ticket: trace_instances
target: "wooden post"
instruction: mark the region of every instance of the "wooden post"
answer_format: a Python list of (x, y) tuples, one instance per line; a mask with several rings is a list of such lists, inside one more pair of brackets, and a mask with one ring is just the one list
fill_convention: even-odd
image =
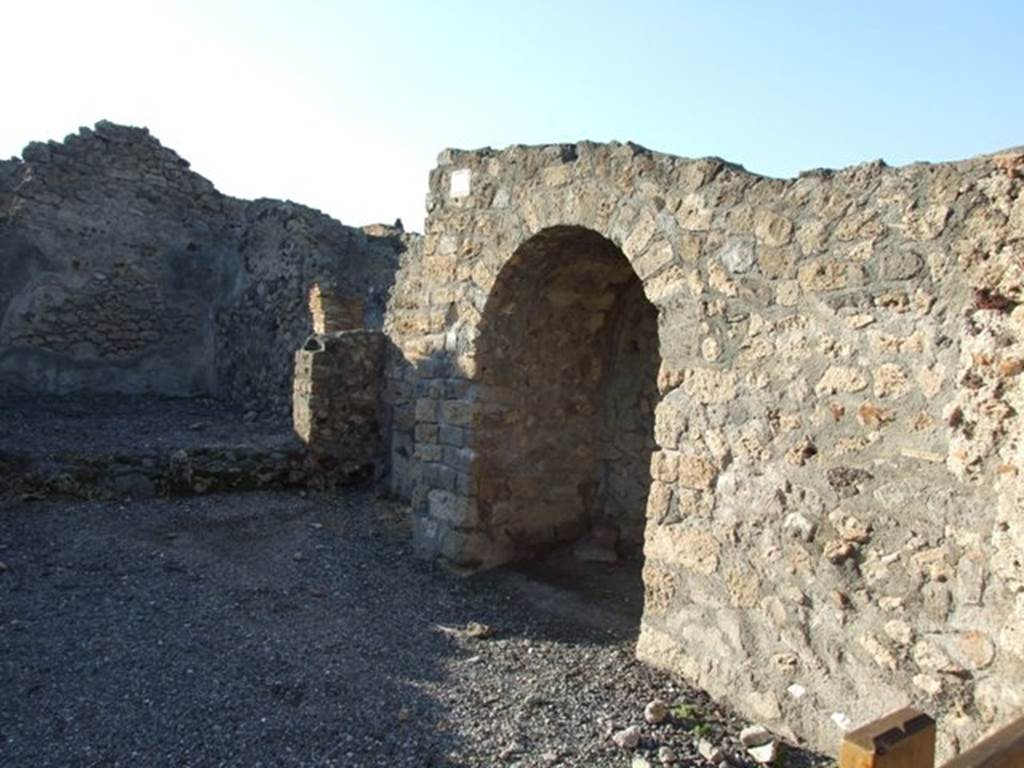
[(1024, 718), (1020, 718), (974, 746), (949, 762), (943, 768), (1024, 768)]
[(935, 722), (931, 717), (913, 708), (905, 708), (872, 722), (846, 734), (841, 746), (839, 758), (839, 768), (934, 768), (936, 731)]

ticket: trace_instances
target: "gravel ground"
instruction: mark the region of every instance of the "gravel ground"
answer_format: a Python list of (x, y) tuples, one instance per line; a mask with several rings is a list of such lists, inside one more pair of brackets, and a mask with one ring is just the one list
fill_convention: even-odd
[(9, 397), (0, 399), (0, 454), (4, 451), (38, 457), (51, 457), (67, 453), (140, 452), (157, 449), (173, 450), (215, 443), (253, 444), (270, 439), (278, 440), (293, 433), (288, 419), (253, 413), (247, 415), (236, 406), (207, 398), (166, 398), (146, 396), (76, 394), (72, 397), (48, 396)]
[[(19, 503), (0, 511), (0, 766), (627, 766), (638, 755), (654, 759), (658, 746), (670, 744), (681, 758), (675, 765), (705, 765), (693, 748), (694, 728), (721, 744), (746, 724), (712, 705), (706, 697), (632, 660), (639, 603), (637, 574), (628, 568), (578, 574), (577, 589), (568, 591), (564, 558), (541, 568), (508, 569), (462, 579), (412, 557), (401, 509), (364, 492), (309, 496), (280, 492), (136, 502)], [(688, 707), (658, 726), (643, 725), (644, 704), (656, 697)], [(639, 750), (627, 753), (609, 740), (609, 731), (635, 724), (644, 726)], [(471, 621), (489, 625), (494, 635), (475, 639), (464, 630)], [(821, 760), (793, 749), (786, 763), (805, 766)]]

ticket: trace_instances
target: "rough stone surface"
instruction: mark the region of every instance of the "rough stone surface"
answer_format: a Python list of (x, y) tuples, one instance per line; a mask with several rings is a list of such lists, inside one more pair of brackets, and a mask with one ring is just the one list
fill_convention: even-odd
[(652, 724), (658, 724), (665, 720), (669, 713), (669, 704), (663, 700), (657, 699), (650, 702), (645, 706), (644, 713), (644, 718), (647, 723)]
[(379, 398), (385, 338), (380, 331), (343, 331), (338, 333), (311, 336), (295, 355), (293, 414), (295, 432), (313, 455), (335, 458), (340, 473), (348, 476), (374, 477), (382, 456), (382, 440)]
[(346, 294), (363, 305), (360, 327), (380, 328), (399, 253), (416, 240), (392, 228), (350, 228), (316, 211), (293, 203), (270, 200), (244, 201), (224, 196), (175, 153), (162, 145), (146, 131), (102, 122), (58, 142), (29, 144), (21, 158), (0, 166), (0, 391), (63, 394), (83, 391), (218, 396), (258, 408), (284, 412), (290, 403), (291, 357), (311, 329), (306, 297), (320, 283), (334, 294)]
[[(841, 729), (910, 703), (936, 714), (948, 750), (1015, 716), (1024, 684), (1024, 387), (1024, 153), (1017, 150), (955, 163), (890, 168), (879, 162), (781, 180), (762, 178), (718, 159), (679, 159), (630, 144), (580, 144), (443, 152), (431, 176), (423, 240), (386, 228), (354, 230), (296, 204), (227, 199), (144, 132), (103, 123), (59, 144), (29, 145), (21, 161), (0, 164), (0, 387), (59, 392), (87, 389), (215, 394), (267, 410), (287, 408), (292, 358), (313, 324), (331, 339), (363, 308), (363, 327), (386, 335), (379, 413), (392, 493), (409, 501), (415, 549), (456, 569), (475, 570), (534, 555), (604, 527), (616, 529), (625, 562), (643, 557), (646, 603), (637, 650), (640, 659), (679, 675), (771, 729), (831, 750)], [(295, 386), (309, 400), (304, 427), (327, 445), (358, 426), (316, 395), (312, 361)], [(336, 366), (324, 381), (344, 378)]]
[(616, 732), (611, 737), (613, 742), (619, 747), (626, 750), (634, 749), (639, 743), (641, 738), (641, 732), (639, 726), (631, 726)]
[(745, 728), (740, 732), (739, 737), (741, 743), (746, 747), (754, 747), (763, 745), (774, 741), (774, 736), (767, 729), (759, 725), (753, 725)]
[(393, 491), (411, 500), (417, 548), (458, 568), (490, 566), (578, 536), (597, 520), (612, 516), (624, 532), (643, 530), (647, 602), (638, 649), (640, 657), (700, 685), (776, 731), (787, 726), (822, 749), (834, 748), (838, 723), (859, 723), (911, 702), (939, 716), (939, 728), (964, 744), (1015, 714), (1011, 690), (1024, 684), (1021, 631), (1024, 600), (1024, 442), (1021, 429), (1024, 311), (1024, 154), (1012, 152), (954, 163), (890, 168), (879, 162), (781, 180), (762, 178), (720, 160), (676, 158), (631, 145), (583, 144), (444, 152), (432, 174), (423, 252), (405, 257), (391, 297), (385, 328), (395, 345), (388, 367)]

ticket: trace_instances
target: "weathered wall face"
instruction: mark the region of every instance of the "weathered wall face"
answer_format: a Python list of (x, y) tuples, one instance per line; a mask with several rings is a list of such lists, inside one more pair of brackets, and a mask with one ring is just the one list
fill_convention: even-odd
[[(626, 258), (612, 243), (588, 230), (566, 227), (546, 231), (522, 245), (503, 270), (491, 296), (476, 355), (478, 385), (472, 406), (446, 399), (418, 401), (418, 416), (428, 416), (431, 404), (435, 409), (437, 440), (426, 426), (417, 426), (417, 457), (426, 462), (440, 462), (472, 474), (479, 527), (488, 542), (480, 560), (485, 563), (514, 559), (536, 552), (538, 547), (575, 538), (599, 522), (615, 524), (638, 543), (642, 534), (650, 457), (653, 446), (652, 403), (642, 401), (655, 388), (657, 365), (655, 314)], [(451, 503), (453, 489), (431, 489), (427, 503), (436, 507)], [(641, 428), (646, 407), (648, 429)]]
[[(601, 311), (582, 305), (601, 302), (602, 286), (589, 298), (563, 291), (577, 313), (547, 313), (530, 337), (503, 332), (537, 282), (510, 289), (524, 251), (546, 243), (549, 263), (588, 265), (580, 274), (579, 295), (601, 257), (557, 239), (569, 227), (605, 239), (624, 254), (658, 316), (659, 370), (644, 540), (646, 601), (638, 655), (678, 672), (749, 715), (780, 728), (790, 727), (822, 749), (834, 746), (837, 725), (867, 720), (904, 702), (938, 713), (947, 753), (1024, 707), (1024, 512), (1020, 372), (1023, 370), (1024, 154), (893, 169), (875, 163), (786, 181), (758, 177), (715, 159), (686, 161), (632, 146), (590, 144), (443, 154), (432, 176), (423, 257), (404, 263), (394, 290), (386, 328), (397, 346), (389, 366), (388, 401), (394, 405), (392, 488), (410, 495), (420, 548), (461, 567), (489, 565), (522, 553), (507, 544), (537, 522), (530, 511), (541, 505), (545, 517), (583, 502), (559, 486), (493, 489), (494, 464), (515, 480), (536, 472), (548, 434), (601, 442), (601, 431), (578, 430), (565, 417), (571, 392), (584, 394), (582, 409), (598, 407), (581, 366), (600, 362), (557, 340), (567, 324)], [(493, 377), (497, 348), (510, 368), (503, 376), (547, 396), (559, 375), (563, 405), (550, 412), (501, 398)], [(522, 431), (519, 449), (502, 451), (494, 425), (513, 423), (525, 413), (563, 420)], [(589, 461), (595, 442), (573, 449)], [(541, 286), (540, 301), (551, 301), (551, 285)]]
[(286, 409), (290, 401), (292, 354), (311, 329), (306, 300), (310, 287), (320, 280), (363, 300), (367, 326), (379, 328), (398, 256), (409, 240), (398, 231), (353, 229), (303, 206), (267, 200), (248, 202), (226, 197), (143, 130), (101, 123), (59, 143), (29, 145), (22, 161), (0, 162), (0, 389), (67, 394), (77, 390), (178, 395), (209, 394), (229, 397), (258, 409)]
[(87, 130), (61, 144), (32, 144), (26, 149), (0, 222), (0, 379), (4, 384), (34, 391), (63, 392), (84, 389), (131, 392), (153, 390), (176, 394), (212, 391), (212, 302), (225, 245), (223, 236), (230, 213), (210, 183), (187, 170), (187, 164), (142, 132), (101, 124), (95, 133)]
[(602, 383), (599, 445), (601, 464), (598, 502), (604, 517), (618, 525), (626, 552), (642, 545), (645, 528), (645, 511), (649, 490), (651, 457), (657, 446), (654, 439), (654, 410), (658, 400), (657, 379), (660, 358), (658, 350), (657, 311), (644, 295), (641, 282), (634, 277), (617, 297), (611, 312), (610, 347), (607, 353), (608, 367)]
[(311, 454), (320, 460), (328, 474), (340, 481), (372, 479), (377, 470), (382, 452), (380, 405), (381, 374), (386, 340), (381, 331), (350, 330), (327, 335), (317, 334), (309, 337), (301, 350), (296, 352), (293, 397), (293, 415), (295, 432), (308, 447)]
[(417, 237), (388, 227), (374, 226), (360, 229), (344, 226), (321, 213), (293, 204), (262, 199), (246, 205), (238, 249), (238, 263), (223, 303), (216, 311), (217, 338), (216, 351), (218, 388), (221, 395), (234, 401), (247, 403), (256, 410), (271, 407), (287, 412), (290, 405), (293, 352), (301, 346), (312, 328), (308, 296), (313, 285), (327, 286), (333, 295), (343, 295), (362, 304), (361, 328), (381, 329), (384, 310), (400, 252), (417, 247)]

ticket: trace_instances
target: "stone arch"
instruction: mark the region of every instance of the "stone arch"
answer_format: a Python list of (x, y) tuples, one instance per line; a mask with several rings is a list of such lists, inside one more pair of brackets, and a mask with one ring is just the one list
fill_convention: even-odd
[[(761, 723), (794, 729), (820, 749), (835, 739), (833, 710), (856, 721), (879, 715), (878, 702), (923, 697), (916, 677), (933, 678), (910, 651), (963, 647), (955, 627), (971, 625), (987, 651), (964, 695), (974, 699), (980, 717), (969, 729), (950, 696), (941, 714), (962, 735), (1014, 714), (1005, 680), (1013, 678), (1021, 602), (1000, 585), (1018, 583), (1021, 501), (1012, 399), (1022, 387), (1018, 328), (1022, 314), (1019, 273), (1005, 264), (1013, 242), (1020, 158), (1003, 156), (950, 165), (892, 169), (873, 163), (837, 172), (811, 172), (791, 181), (760, 178), (716, 159), (685, 160), (621, 145), (579, 145), (446, 153), (431, 178), (430, 215), (422, 265), (413, 264), (400, 320), (408, 330), (402, 348), (416, 361), (415, 414), (409, 417), (413, 522), (423, 552), (460, 567), (479, 568), (506, 558), (485, 471), (488, 420), (503, 417), (477, 364), (487, 362), (498, 296), (529, 250), (568, 221), (602, 233), (624, 253), (658, 312), (661, 367), (644, 552), (645, 598), (637, 656), (677, 673)], [(835, 622), (819, 622), (820, 608), (857, 583), (863, 599), (839, 608)], [(896, 604), (916, 633), (912, 647), (884, 632)], [(905, 545), (908, 525), (921, 532), (921, 542), (948, 542), (891, 562), (889, 555)], [(456, 193), (449, 183), (455, 173), (471, 181)]]
[(477, 517), (487, 551), (480, 559), (490, 564), (522, 558), (591, 532), (607, 548), (609, 536), (621, 535), (622, 550), (638, 553), (642, 544), (650, 459), (654, 450), (653, 423), (659, 364), (657, 310), (645, 295), (643, 285), (620, 248), (594, 230), (578, 226), (547, 227), (524, 241), (502, 267), (490, 292), (478, 328), (475, 351), (477, 391), (471, 433), (474, 456), (471, 471)]

